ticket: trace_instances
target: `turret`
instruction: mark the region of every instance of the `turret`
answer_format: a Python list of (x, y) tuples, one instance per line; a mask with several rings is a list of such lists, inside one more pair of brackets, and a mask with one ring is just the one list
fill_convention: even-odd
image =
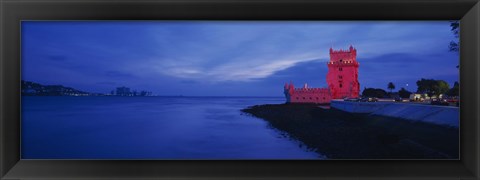
[(284, 93), (286, 98), (286, 102), (289, 103), (291, 102), (291, 97), (294, 93), (295, 91), (294, 86), (292, 82), (289, 83), (291, 84), (287, 84), (287, 82), (284, 87)]
[(327, 76), (327, 82), (329, 86), (332, 98), (337, 99), (347, 97), (358, 97), (359, 92), (358, 71), (359, 64), (356, 60), (356, 50), (351, 44), (347, 50), (335, 50), (331, 51), (330, 56), (330, 61), (327, 65), (329, 69)]

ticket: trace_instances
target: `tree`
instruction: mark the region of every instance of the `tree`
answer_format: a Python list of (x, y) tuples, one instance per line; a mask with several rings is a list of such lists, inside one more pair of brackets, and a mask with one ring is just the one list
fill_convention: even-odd
[(457, 20), (455, 21), (451, 21), (451, 23), (450, 25), (452, 33), (454, 34), (455, 40), (450, 41), (449, 50), (453, 52), (458, 52), (459, 50), (459, 44), (458, 40), (459, 36), (459, 21)]
[(435, 90), (436, 92), (435, 95), (439, 96), (438, 95), (447, 93), (450, 89), (449, 84), (446, 82), (442, 80), (437, 80), (437, 86), (435, 86), (436, 89)]
[(391, 82), (389, 82), (388, 85), (388, 89), (390, 89), (390, 94), (394, 88), (395, 90), (395, 85)]
[(428, 94), (429, 96), (436, 95), (444, 94), (450, 89), (448, 83), (442, 80), (427, 79), (423, 79), (423, 78), (415, 83), (418, 85), (417, 92), (417, 93)]
[(387, 92), (385, 90), (381, 89), (369, 88), (365, 88), (362, 93), (362, 96), (365, 97), (371, 97), (384, 98), (387, 94)]
[(398, 93), (400, 94), (398, 95), (402, 98), (409, 98), (410, 96), (410, 94), (413, 94), (411, 92), (403, 88), (401, 88)]
[(450, 89), (449, 90), (446, 94), (447, 95), (451, 97), (458, 96), (459, 96), (459, 83), (457, 82), (455, 82), (453, 87)]
[[(454, 52), (459, 52), (459, 31), (460, 25), (458, 20), (456, 21), (451, 21), (450, 28), (451, 26), (451, 30), (454, 35), (455, 39), (450, 42), (449, 47), (449, 51)], [(455, 66), (458, 68), (459, 68), (459, 65)]]
[(417, 93), (426, 94), (430, 95), (429, 96), (433, 95), (434, 91), (435, 91), (435, 87), (436, 81), (433, 79), (423, 79), (422, 77), (422, 79), (416, 82), (417, 86), (418, 86), (417, 91)]

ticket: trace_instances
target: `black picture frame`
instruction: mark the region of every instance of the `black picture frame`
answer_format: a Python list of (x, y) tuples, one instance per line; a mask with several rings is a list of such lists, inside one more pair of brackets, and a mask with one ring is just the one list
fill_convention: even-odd
[[(28, 179), (107, 178), (114, 179), (123, 178), (140, 179), (144, 178), (211, 179), (388, 179), (476, 179), (480, 178), (479, 159), (479, 107), (480, 81), (479, 77), (480, 61), (480, 4), (478, 0), (314, 0), (179, 0), (114, 0), (0, 0), (0, 37), (1, 41), (0, 58), (0, 175), (0, 179)], [(20, 21), (25, 20), (164, 20), (176, 20), (461, 20), (460, 79), (461, 83), (460, 92), (462, 101), (460, 105), (461, 115), (460, 127), (461, 139), (460, 160), (400, 160), (362, 161), (314, 161), (298, 160), (280, 161), (161, 161), (139, 160), (20, 160), (20, 149)]]

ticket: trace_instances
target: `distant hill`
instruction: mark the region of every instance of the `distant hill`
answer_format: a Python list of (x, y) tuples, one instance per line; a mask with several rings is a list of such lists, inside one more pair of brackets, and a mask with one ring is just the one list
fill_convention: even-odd
[(43, 85), (41, 84), (28, 81), (23, 81), (22, 79), (21, 84), (21, 89), (22, 95), (31, 96), (88, 96), (93, 94), (88, 92), (87, 92), (74, 89), (74, 88), (62, 86), (63, 85)]

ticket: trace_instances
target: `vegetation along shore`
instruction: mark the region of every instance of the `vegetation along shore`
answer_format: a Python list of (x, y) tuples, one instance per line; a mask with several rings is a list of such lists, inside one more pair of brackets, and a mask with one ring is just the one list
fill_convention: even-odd
[(459, 132), (458, 128), (404, 120), (396, 118), (372, 115), (368, 114), (350, 113), (335, 109), (323, 109), (314, 104), (271, 104), (267, 105), (257, 105), (241, 110), (244, 112), (253, 116), (266, 120), (272, 127), (288, 133), (291, 138), (301, 141), (310, 148), (330, 159), (457, 159), (459, 156)]

